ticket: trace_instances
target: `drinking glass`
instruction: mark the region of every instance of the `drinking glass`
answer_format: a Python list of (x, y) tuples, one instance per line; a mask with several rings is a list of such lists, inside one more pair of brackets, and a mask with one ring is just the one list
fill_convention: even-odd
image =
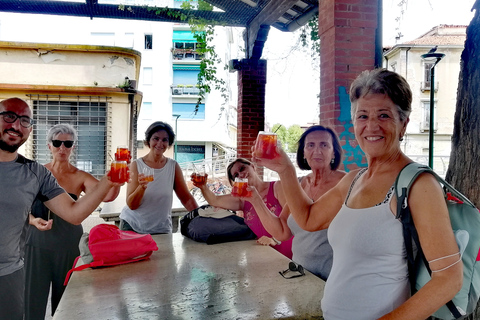
[(142, 174), (143, 172), (144, 176), (143, 180), (150, 182), (154, 181), (154, 169), (150, 167), (146, 166), (142, 169)]
[(128, 165), (128, 162), (129, 164), (131, 158), (130, 153), (130, 152), (127, 146), (118, 146), (115, 155), (115, 160), (118, 161), (126, 161)]
[(275, 158), (277, 155), (276, 149), (277, 143), (277, 134), (261, 131), (258, 134), (255, 147), (254, 156), (258, 158), (271, 159)]
[(248, 179), (244, 178), (235, 178), (234, 184), (231, 192), (232, 196), (239, 197), (250, 197), (252, 193), (250, 192), (252, 191), (247, 190), (248, 184)]
[(112, 182), (122, 183), (127, 182), (128, 182), (129, 178), (129, 173), (128, 166), (126, 161), (113, 161), (111, 164), (111, 169), (108, 175), (109, 175), (110, 178)]

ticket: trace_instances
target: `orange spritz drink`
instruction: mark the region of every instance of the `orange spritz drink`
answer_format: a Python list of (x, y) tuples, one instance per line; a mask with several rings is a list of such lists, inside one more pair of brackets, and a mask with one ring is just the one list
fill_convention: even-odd
[(248, 184), (248, 179), (235, 178), (231, 194), (236, 197), (250, 197), (252, 193), (250, 192), (252, 191), (247, 190)]
[(263, 131), (260, 131), (257, 137), (254, 154), (254, 156), (260, 158), (271, 159), (275, 158), (277, 154), (276, 150), (277, 142), (277, 134), (273, 133), (267, 133)]
[(111, 165), (111, 169), (108, 175), (110, 178), (112, 182), (123, 183), (128, 182), (129, 178), (129, 173), (128, 166), (126, 161), (113, 161)]

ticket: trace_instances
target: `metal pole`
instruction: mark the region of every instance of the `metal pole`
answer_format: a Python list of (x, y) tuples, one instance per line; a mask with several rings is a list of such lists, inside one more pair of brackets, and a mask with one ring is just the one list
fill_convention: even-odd
[(177, 133), (177, 123), (178, 119), (181, 115), (176, 114), (172, 114), (172, 116), (176, 117), (175, 122), (175, 133), (174, 150), (174, 160), (177, 161), (177, 142), (178, 138)]
[(435, 53), (437, 47), (433, 47), (428, 53), (421, 55), (422, 59), (430, 61), (435, 60), (433, 64), (430, 69), (430, 112), (429, 116), (430, 120), (429, 127), (429, 165), (431, 169), (433, 169), (434, 139), (434, 106), (435, 81), (435, 67), (446, 54), (440, 53)]
[(432, 170), (433, 169), (434, 139), (434, 95), (435, 85), (434, 79), (435, 67), (436, 63), (440, 60), (437, 60), (437, 62), (433, 64), (432, 69), (431, 67), (431, 72), (430, 99), (430, 107), (429, 138), (429, 166)]

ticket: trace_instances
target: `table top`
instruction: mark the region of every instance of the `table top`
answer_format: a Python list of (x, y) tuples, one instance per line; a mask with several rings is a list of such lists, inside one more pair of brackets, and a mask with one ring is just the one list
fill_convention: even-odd
[(193, 241), (178, 233), (153, 236), (159, 248), (148, 260), (117, 266), (74, 272), (54, 316), (54, 320), (69, 319), (247, 319), (323, 319), (320, 307), (320, 301), (323, 295), (324, 281), (307, 271), (305, 276), (285, 280), (278, 272), (287, 268), (290, 260), (272, 248), (259, 245), (253, 240), (210, 245)]

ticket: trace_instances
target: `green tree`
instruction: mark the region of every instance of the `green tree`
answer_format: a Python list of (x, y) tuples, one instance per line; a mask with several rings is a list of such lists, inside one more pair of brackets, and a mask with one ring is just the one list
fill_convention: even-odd
[(287, 133), (287, 146), (286, 150), (290, 153), (296, 153), (298, 145), (298, 141), (300, 137), (304, 131), (299, 125), (293, 125), (288, 128)]
[(296, 153), (297, 147), (297, 143), (303, 131), (299, 125), (293, 125), (287, 128), (280, 124), (275, 124), (272, 129), (277, 135), (282, 147), (286, 152), (291, 153)]

